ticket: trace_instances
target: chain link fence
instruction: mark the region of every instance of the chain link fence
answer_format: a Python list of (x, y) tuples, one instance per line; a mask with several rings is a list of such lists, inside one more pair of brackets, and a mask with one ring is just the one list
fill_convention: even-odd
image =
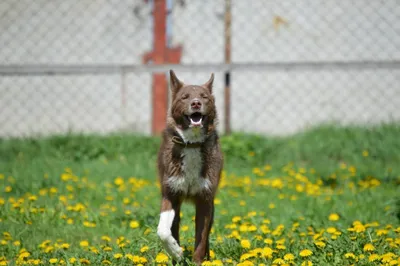
[[(172, 67), (183, 80), (192, 83), (204, 83), (212, 72), (216, 73), (215, 90), (220, 121), (220, 131), (225, 132), (229, 124), (231, 130), (281, 135), (295, 133), (308, 127), (331, 122), (368, 125), (374, 123), (400, 121), (400, 18), (398, 12), (400, 4), (397, 0), (374, 1), (360, 0), (346, 1), (324, 0), (251, 0), (208, 0), (204, 1), (170, 0), (100, 0), (94, 1), (2, 0), (0, 7), (0, 137), (12, 137), (59, 134), (71, 132), (104, 133), (123, 131), (151, 134), (153, 114), (160, 111), (154, 104), (154, 73), (164, 72)], [(145, 53), (156, 50), (156, 40), (161, 39), (154, 30), (157, 13), (154, 8), (158, 1), (164, 1), (167, 10), (165, 31), (168, 48), (182, 47), (178, 65), (171, 65), (167, 60), (164, 65), (144, 64)], [(229, 74), (230, 102), (225, 101), (226, 78)], [(230, 28), (226, 23), (230, 17)]]

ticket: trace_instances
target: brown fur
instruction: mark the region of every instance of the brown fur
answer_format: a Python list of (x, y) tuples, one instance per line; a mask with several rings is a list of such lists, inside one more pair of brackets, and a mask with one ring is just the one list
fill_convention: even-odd
[[(197, 264), (201, 264), (204, 259), (209, 256), (209, 234), (212, 226), (214, 214), (214, 198), (216, 194), (223, 165), (223, 157), (216, 128), (217, 115), (214, 96), (212, 94), (213, 74), (209, 81), (202, 85), (186, 85), (178, 79), (172, 69), (170, 73), (172, 96), (172, 104), (170, 113), (168, 115), (167, 126), (162, 135), (162, 141), (158, 155), (158, 170), (161, 187), (162, 200), (161, 205), (161, 212), (173, 209), (176, 215), (175, 215), (171, 230), (173, 236), (179, 244), (179, 236), (180, 208), (183, 201), (189, 200), (195, 204), (196, 214), (195, 251), (194, 249), (193, 259)], [(166, 183), (170, 177), (177, 177), (184, 178), (186, 171), (182, 168), (183, 162), (184, 149), (191, 149), (193, 148), (200, 148), (201, 160), (196, 163), (202, 164), (197, 178), (205, 178), (209, 180), (210, 184), (210, 189), (205, 189), (200, 192), (195, 194), (173, 191), (170, 186)], [(204, 141), (195, 144), (185, 143), (182, 137), (176, 130), (190, 130), (190, 122), (187, 117), (190, 111), (190, 104), (193, 99), (200, 99), (202, 105), (204, 117), (203, 120), (203, 126), (200, 130), (204, 137)]]

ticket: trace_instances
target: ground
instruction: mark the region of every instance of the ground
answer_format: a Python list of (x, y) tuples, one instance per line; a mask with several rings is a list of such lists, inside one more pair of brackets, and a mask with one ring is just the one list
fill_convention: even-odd
[[(215, 222), (211, 236), (211, 258), (206, 265), (400, 265), (400, 125), (384, 125), (371, 128), (324, 126), (292, 136), (276, 138), (239, 134), (221, 137), (226, 162), (219, 192), (215, 201), (216, 207)], [(0, 265), (33, 264), (106, 265), (158, 265), (171, 263), (156, 235), (160, 200), (155, 163), (160, 138), (132, 135), (98, 136), (72, 136), (0, 141)], [(193, 206), (185, 205), (182, 211), (181, 242), (189, 263), (194, 239)]]

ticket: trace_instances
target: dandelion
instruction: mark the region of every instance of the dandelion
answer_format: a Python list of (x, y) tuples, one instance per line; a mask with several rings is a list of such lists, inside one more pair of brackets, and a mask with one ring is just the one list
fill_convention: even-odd
[(141, 253), (143, 253), (149, 250), (149, 247), (147, 246), (143, 246), (140, 250)]
[(50, 264), (56, 264), (58, 261), (58, 259), (56, 258), (51, 258), (49, 261)]
[(290, 262), (294, 261), (295, 257), (292, 253), (288, 253), (286, 254), (285, 254), (283, 258), (284, 258), (285, 261)]
[(320, 248), (324, 248), (326, 245), (327, 244), (322, 241), (318, 241), (314, 243), (316, 246)]
[(337, 213), (333, 213), (329, 215), (328, 219), (331, 221), (337, 221), (341, 218), (340, 217)]
[(102, 240), (106, 242), (110, 242), (111, 240), (112, 239), (108, 236), (102, 236), (101, 239)]
[(162, 253), (160, 253), (156, 256), (155, 261), (156, 263), (163, 264), (168, 262), (168, 256)]
[(375, 248), (371, 243), (367, 243), (366, 245), (365, 243), (363, 250), (366, 251), (374, 251), (375, 249)]
[(183, 226), (182, 226), (181, 230), (184, 231), (188, 231), (189, 227), (190, 226), (185, 225)]
[(242, 241), (241, 239), (241, 244), (242, 248), (249, 249), (251, 246), (251, 244), (249, 240), (245, 239), (243, 239)]
[(354, 253), (347, 253), (343, 256), (345, 256), (345, 258), (350, 259), (356, 259), (356, 257)]
[(77, 261), (77, 259), (73, 257), (69, 259), (69, 262), (73, 264)]
[(107, 260), (103, 260), (102, 263), (102, 264), (107, 265), (111, 265), (112, 264), (111, 261)]
[(80, 242), (80, 246), (83, 247), (88, 247), (89, 246), (89, 242), (86, 240), (84, 240)]
[(241, 217), (240, 216), (236, 216), (232, 218), (232, 222), (235, 223), (239, 222), (240, 220), (241, 222)]
[(308, 260), (303, 262), (302, 261), (301, 266), (313, 266), (313, 263), (310, 261)]
[(301, 250), (299, 254), (301, 257), (307, 257), (312, 255), (313, 253), (312, 251), (308, 249), (303, 249), (305, 250)]
[(244, 261), (240, 263), (237, 264), (237, 266), (252, 266), (255, 264), (253, 262), (249, 261), (245, 260), (247, 261)]
[(373, 262), (379, 260), (380, 258), (381, 257), (377, 254), (371, 254), (368, 258), (369, 262)]
[(274, 260), (273, 263), (274, 264), (278, 265), (282, 265), (285, 264), (285, 260), (281, 259), (282, 258), (278, 258)]
[(83, 264), (87, 265), (91, 264), (89, 260), (84, 258), (82, 258), (79, 260), (81, 264)]
[(129, 226), (134, 229), (139, 227), (139, 222), (135, 220), (134, 220), (132, 221), (131, 221)]
[(116, 259), (119, 259), (123, 257), (123, 254), (119, 253), (117, 253), (112, 256)]
[(257, 256), (257, 254), (255, 253), (245, 253), (240, 256), (240, 261), (244, 261)]

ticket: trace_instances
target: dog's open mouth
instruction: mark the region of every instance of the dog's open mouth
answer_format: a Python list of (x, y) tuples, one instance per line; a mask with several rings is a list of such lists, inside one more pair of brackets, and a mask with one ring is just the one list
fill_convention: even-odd
[(198, 127), (202, 126), (203, 116), (201, 113), (197, 112), (194, 113), (188, 116), (188, 118), (190, 122), (190, 126), (193, 127)]

